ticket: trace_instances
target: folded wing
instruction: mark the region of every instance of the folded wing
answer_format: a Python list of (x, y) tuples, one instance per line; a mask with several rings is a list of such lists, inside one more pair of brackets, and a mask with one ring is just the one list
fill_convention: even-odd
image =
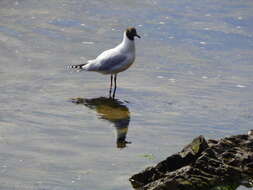
[(113, 72), (121, 68), (124, 68), (127, 62), (128, 57), (125, 55), (120, 54), (112, 56), (111, 56), (105, 59), (100, 60), (99, 64), (98, 65), (98, 72), (109, 73)]

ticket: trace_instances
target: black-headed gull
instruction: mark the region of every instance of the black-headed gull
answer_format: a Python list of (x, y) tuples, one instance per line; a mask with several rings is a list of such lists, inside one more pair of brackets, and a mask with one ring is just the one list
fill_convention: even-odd
[(136, 29), (133, 27), (128, 27), (124, 32), (123, 39), (121, 43), (114, 48), (107, 50), (103, 52), (94, 59), (86, 61), (88, 62), (83, 64), (77, 65), (71, 65), (70, 68), (75, 68), (79, 70), (80, 71), (84, 70), (87, 71), (93, 71), (98, 72), (104, 74), (109, 74), (111, 75), (111, 79), (109, 95), (111, 98), (111, 94), (113, 82), (113, 76), (114, 78), (114, 87), (113, 98), (115, 97), (116, 87), (116, 83), (117, 73), (124, 71), (130, 67), (133, 63), (135, 59), (135, 48), (134, 37), (136, 37), (140, 38), (140, 37), (137, 33)]

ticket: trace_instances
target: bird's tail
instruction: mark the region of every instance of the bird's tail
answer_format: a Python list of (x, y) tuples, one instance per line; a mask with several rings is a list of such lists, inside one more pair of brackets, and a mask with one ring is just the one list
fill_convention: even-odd
[(74, 65), (70, 65), (66, 67), (69, 69), (77, 69), (77, 71), (81, 71), (85, 68), (82, 67), (84, 66), (88, 63), (83, 63), (85, 64)]

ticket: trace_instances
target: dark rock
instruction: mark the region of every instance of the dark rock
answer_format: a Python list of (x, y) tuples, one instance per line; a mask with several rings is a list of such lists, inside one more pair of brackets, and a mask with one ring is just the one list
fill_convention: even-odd
[(134, 175), (130, 180), (133, 186), (133, 187), (137, 188), (149, 183), (165, 177), (166, 173), (169, 172), (174, 171), (181, 168), (194, 162), (205, 149), (209, 147), (206, 141), (203, 136), (199, 136), (193, 140), (191, 144), (187, 145), (180, 153), (172, 155), (165, 160), (159, 163), (158, 163), (156, 167), (148, 168), (143, 172), (139, 174)]
[(224, 185), (228, 187), (238, 187), (243, 180), (245, 186), (251, 186), (253, 184), (249, 182), (245, 184), (245, 179), (250, 179), (253, 175), (253, 146), (252, 148), (253, 140), (252, 135), (238, 135), (217, 140), (210, 140), (206, 141), (202, 135), (196, 138), (180, 152), (169, 157), (165, 160), (159, 163), (155, 167), (150, 167), (139, 173), (134, 175), (129, 179), (133, 187), (142, 190), (194, 190), (201, 190), (213, 188), (217, 186)]

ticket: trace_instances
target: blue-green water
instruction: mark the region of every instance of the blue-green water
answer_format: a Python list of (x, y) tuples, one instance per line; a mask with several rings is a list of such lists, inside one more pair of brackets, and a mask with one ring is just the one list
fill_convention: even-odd
[[(138, 1), (123, 1), (47, 0), (43, 1), (33, 0), (2, 0), (0, 4), (0, 155), (0, 189), (11, 190), (73, 190), (94, 189), (112, 190), (132, 189), (128, 180), (131, 175), (157, 162), (178, 151), (194, 137), (200, 135), (210, 138), (220, 138), (226, 136), (245, 133), (252, 128), (253, 120), (253, 23), (253, 2), (249, 0), (232, 1), (228, 0), (215, 1), (207, 0), (159, 1), (152, 0)], [(137, 58), (133, 66), (127, 71), (119, 75), (116, 98), (124, 108), (122, 113), (118, 115), (119, 110), (103, 105), (101, 109), (72, 103), (71, 98), (97, 99), (108, 95), (109, 77), (94, 73), (72, 72), (64, 67), (70, 64), (79, 64), (114, 46), (121, 41), (122, 33), (127, 26), (135, 26), (142, 38), (136, 41)], [(115, 119), (122, 119), (122, 114), (127, 117), (126, 141), (132, 142), (122, 149), (117, 148), (117, 133)], [(116, 115), (106, 115), (109, 111)]]

